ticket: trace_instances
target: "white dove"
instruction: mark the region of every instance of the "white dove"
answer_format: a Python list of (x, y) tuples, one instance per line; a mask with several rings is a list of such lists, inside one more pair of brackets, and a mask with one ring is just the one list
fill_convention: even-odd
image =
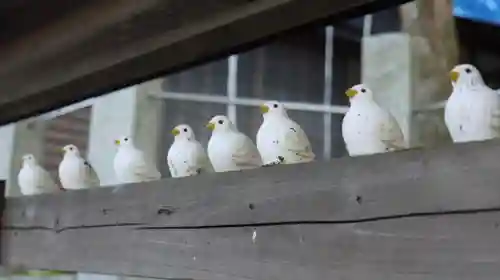
[(172, 134), (175, 136), (174, 141), (169, 150), (167, 156), (168, 165), (172, 177), (176, 178), (195, 175), (205, 172), (214, 172), (210, 162), (210, 161), (201, 144), (196, 140), (195, 135), (191, 127), (186, 124), (179, 124), (172, 130)]
[(256, 146), (249, 137), (237, 130), (236, 126), (225, 116), (219, 115), (213, 117), (207, 125), (210, 130), (212, 130), (212, 134), (208, 144), (207, 152), (213, 167), (216, 172), (222, 172), (256, 168), (262, 166), (262, 161)]
[(377, 104), (373, 98), (373, 93), (369, 88), (362, 84), (358, 84), (347, 90), (345, 94), (349, 97), (350, 105), (348, 112), (344, 116), (342, 124), (342, 135), (348, 152), (350, 156), (365, 155), (388, 152), (403, 149), (406, 147), (404, 136), (398, 123), (392, 115)]
[(484, 82), (481, 74), (475, 66), (468, 64), (462, 64), (454, 67), (450, 73), (451, 81), (453, 85), (453, 90), (445, 105), (445, 122), (447, 127), (454, 142), (462, 142), (486, 140), (499, 137), (500, 133), (500, 96), (498, 92), (488, 87)]
[(286, 108), (280, 103), (276, 101), (267, 102), (260, 107), (263, 115), (263, 121), (257, 133), (256, 139), (256, 143), (264, 163), (267, 165), (279, 163), (289, 164), (309, 162), (313, 161), (315, 158), (310, 142), (306, 134), (300, 126), (288, 116)]
[(42, 167), (38, 163), (33, 154), (27, 154), (22, 157), (22, 167), (18, 175), (18, 184), (23, 195), (36, 195), (44, 193), (51, 193), (61, 191), (60, 187), (56, 184), (48, 172)]
[(96, 187), (100, 185), (100, 182), (97, 174), (88, 161), (82, 158), (78, 149), (75, 145), (70, 144), (63, 147), (64, 156), (62, 161), (60, 162), (58, 172), (59, 170), (59, 177), (63, 188), (68, 189), (84, 189), (92, 187)]
[(161, 179), (161, 174), (154, 163), (146, 157), (142, 151), (136, 148), (131, 137), (125, 136), (114, 142), (119, 147), (114, 159), (114, 170), (119, 183), (127, 183), (142, 182)]

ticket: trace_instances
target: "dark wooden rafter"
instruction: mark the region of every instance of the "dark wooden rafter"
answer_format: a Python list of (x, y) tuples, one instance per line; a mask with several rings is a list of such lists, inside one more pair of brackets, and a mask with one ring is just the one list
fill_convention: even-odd
[(498, 156), (500, 149), (498, 140), (433, 149), (406, 151), (374, 156), (338, 159), (330, 163), (317, 163), (270, 167), (252, 171), (205, 175), (182, 179), (167, 179), (154, 182), (30, 197), (8, 198), (6, 204), (6, 223), (2, 229), (4, 265), (8, 267), (25, 267), (177, 279), (285, 279), (289, 280), (318, 279), (482, 279), (496, 279), (500, 271), (500, 217), (500, 200)]
[[(113, 90), (138, 83), (255, 46), (271, 39), (276, 35), (307, 24), (318, 24), (327, 18), (339, 20), (348, 17), (403, 3), (408, 0), (207, 0), (123, 0), (77, 1), (61, 0), (43, 1), (45, 6), (41, 6), (40, 1), (26, 0), (22, 1), (4, 0), (0, 6), (0, 20), (3, 24), (0, 49), (0, 125), (38, 114), (88, 98), (98, 96)], [(80, 3), (72, 6), (68, 3)], [(39, 9), (38, 15), (33, 9)]]

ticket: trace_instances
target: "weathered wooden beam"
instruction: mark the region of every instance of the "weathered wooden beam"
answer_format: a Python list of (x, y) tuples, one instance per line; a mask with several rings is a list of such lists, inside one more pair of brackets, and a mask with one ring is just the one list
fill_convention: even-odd
[(374, 156), (336, 159), (332, 162), (270, 167), (252, 171), (205, 175), (182, 179), (170, 179), (143, 184), (67, 192), (63, 194), (8, 199), (2, 233), (5, 237), (3, 254), (6, 265), (43, 269), (53, 269), (179, 279), (392, 279), (497, 279), (500, 272), (500, 192), (499, 141), (480, 142), (425, 150), (414, 150)]
[[(0, 49), (0, 125), (44, 112), (120, 88), (150, 79), (247, 48), (279, 33), (333, 16), (338, 19), (351, 15), (359, 14), (404, 2), (408, 0), (231, 0), (142, 0), (104, 0), (90, 2), (43, 27), (11, 42), (5, 42)], [(17, 22), (7, 22), (4, 26), (15, 26)], [(21, 16), (18, 20), (29, 20)]]
[[(3, 216), (5, 205), (5, 195), (6, 183), (4, 180), (0, 180), (0, 193), (4, 195), (0, 195), (0, 226), (1, 228), (4, 224), (4, 214)], [(3, 239), (4, 241), (4, 235), (3, 237), (2, 232), (0, 232), (0, 251), (1, 253), (4, 249), (4, 244)], [(4, 261), (4, 260), (1, 254), (0, 257), (0, 266), (3, 266), (5, 262)]]

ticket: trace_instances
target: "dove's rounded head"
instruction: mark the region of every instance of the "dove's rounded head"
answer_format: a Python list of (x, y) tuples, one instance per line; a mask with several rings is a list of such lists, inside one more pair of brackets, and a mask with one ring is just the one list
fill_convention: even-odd
[(23, 163), (29, 164), (33, 164), (36, 163), (36, 159), (33, 154), (26, 154), (22, 156), (22, 159)]
[(454, 67), (450, 72), (450, 76), (451, 82), (453, 86), (462, 85), (467, 85), (472, 86), (478, 84), (484, 84), (480, 71), (473, 65), (469, 64), (461, 64)]
[(185, 124), (180, 124), (173, 128), (172, 133), (175, 137), (175, 139), (184, 139), (193, 140), (195, 139), (195, 135), (193, 130), (189, 125)]
[(62, 149), (62, 151), (66, 154), (70, 154), (79, 155), (79, 151), (77, 147), (74, 145), (72, 144), (71, 144), (64, 146)]
[(345, 95), (349, 97), (351, 101), (359, 99), (372, 99), (373, 97), (373, 93), (366, 85), (362, 84), (358, 84), (348, 89), (345, 93)]
[(115, 145), (119, 146), (120, 147), (124, 147), (131, 146), (135, 145), (133, 143), (133, 139), (129, 136), (123, 136), (118, 139), (115, 140)]
[(287, 112), (285, 106), (281, 103), (277, 101), (268, 101), (260, 106), (261, 111), (264, 116), (269, 115), (274, 115), (287, 116)]
[(219, 115), (215, 116), (210, 120), (206, 126), (206, 127), (214, 132), (224, 132), (237, 130), (233, 124), (229, 119), (227, 116), (222, 115)]

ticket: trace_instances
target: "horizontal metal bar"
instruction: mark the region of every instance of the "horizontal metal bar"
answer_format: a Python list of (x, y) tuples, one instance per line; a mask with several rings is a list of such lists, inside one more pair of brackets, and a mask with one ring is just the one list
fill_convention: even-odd
[[(220, 96), (204, 94), (192, 93), (159, 92), (151, 94), (152, 97), (163, 99), (208, 103), (214, 103), (245, 106), (259, 106), (268, 100), (248, 98), (242, 98), (238, 97), (231, 100), (225, 96)], [(325, 112), (335, 114), (345, 114), (349, 110), (347, 106), (317, 104), (315, 104), (296, 102), (281, 102), (290, 110), (294, 110), (314, 112), (325, 113)]]

